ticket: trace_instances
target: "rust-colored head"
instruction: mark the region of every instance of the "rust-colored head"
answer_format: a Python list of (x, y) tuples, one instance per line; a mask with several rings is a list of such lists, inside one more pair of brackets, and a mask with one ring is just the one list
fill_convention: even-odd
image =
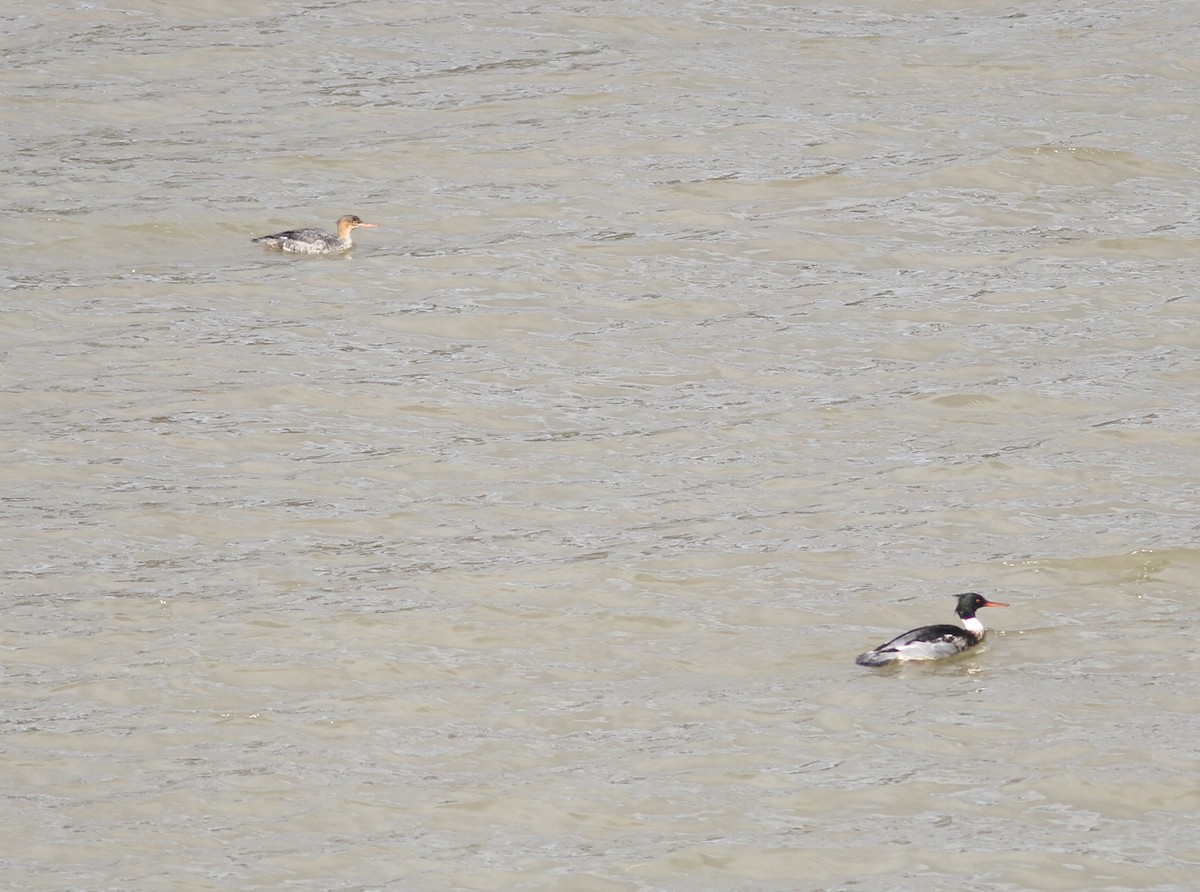
[(379, 224), (365, 222), (355, 215), (346, 215), (337, 220), (337, 233), (339, 238), (346, 238), (353, 229), (358, 228), (377, 228)]

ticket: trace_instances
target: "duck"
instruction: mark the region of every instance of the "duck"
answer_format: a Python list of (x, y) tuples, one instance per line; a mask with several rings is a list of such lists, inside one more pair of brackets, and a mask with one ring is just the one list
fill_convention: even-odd
[(356, 215), (344, 215), (337, 221), (335, 234), (316, 228), (295, 229), (254, 238), (251, 242), (260, 243), (285, 252), (311, 254), (332, 254), (345, 252), (352, 247), (351, 232), (357, 228), (376, 228), (379, 224), (365, 222)]
[(895, 662), (940, 660), (955, 656), (978, 645), (985, 637), (986, 631), (975, 612), (985, 607), (1008, 607), (1007, 603), (991, 601), (976, 592), (958, 594), (956, 612), (962, 622), (962, 628), (948, 624), (929, 625), (908, 631), (873, 649), (859, 655), (855, 660), (858, 665), (873, 667), (885, 666)]

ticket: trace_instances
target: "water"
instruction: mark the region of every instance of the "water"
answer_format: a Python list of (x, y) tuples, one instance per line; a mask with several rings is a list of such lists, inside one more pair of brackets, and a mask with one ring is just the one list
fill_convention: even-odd
[[(879, 3), (832, 7), (726, 3), (170, 4), (133, 0), (2, 12), (3, 353), (4, 785), (3, 883), (18, 889), (691, 890), (1189, 890), (1199, 865), (1195, 632), (1186, 626), (1197, 570), (1196, 167), (1192, 4)], [(853, 656), (914, 624), (950, 621), (954, 592), (977, 589), (1014, 606), (982, 614), (995, 630), (983, 650), (945, 665), (865, 672)], [(271, 255), (247, 239), (291, 226), (330, 225), (344, 212), (379, 222), (344, 259)]]

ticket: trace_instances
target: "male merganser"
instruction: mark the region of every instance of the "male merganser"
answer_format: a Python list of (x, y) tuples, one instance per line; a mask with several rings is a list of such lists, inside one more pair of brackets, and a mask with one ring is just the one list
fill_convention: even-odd
[(291, 230), (252, 239), (253, 242), (260, 243), (286, 252), (312, 254), (340, 253), (350, 249), (352, 245), (350, 233), (355, 227), (374, 228), (380, 224), (363, 222), (358, 216), (346, 215), (337, 220), (337, 235), (315, 228)]
[(977, 610), (983, 607), (1008, 607), (1006, 603), (989, 601), (977, 593), (969, 592), (958, 596), (957, 613), (963, 624), (964, 629), (948, 624), (931, 625), (909, 631), (857, 657), (856, 663), (865, 666), (881, 666), (898, 661), (921, 661), (942, 659), (956, 655), (980, 643), (987, 632), (975, 615)]

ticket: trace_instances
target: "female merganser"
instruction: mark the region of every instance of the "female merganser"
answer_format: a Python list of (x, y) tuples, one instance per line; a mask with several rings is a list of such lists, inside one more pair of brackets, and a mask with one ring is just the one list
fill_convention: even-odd
[(363, 222), (358, 216), (346, 215), (337, 220), (337, 235), (315, 228), (291, 230), (252, 239), (253, 242), (260, 243), (286, 252), (312, 254), (340, 253), (352, 248), (351, 231), (357, 227), (374, 228), (380, 224)]
[(983, 607), (1008, 607), (1006, 603), (989, 601), (977, 593), (970, 592), (959, 595), (956, 611), (963, 624), (964, 629), (948, 624), (932, 625), (911, 630), (857, 657), (856, 663), (865, 666), (881, 666), (898, 661), (921, 661), (942, 659), (956, 655), (980, 643), (987, 632), (975, 615), (977, 610)]

